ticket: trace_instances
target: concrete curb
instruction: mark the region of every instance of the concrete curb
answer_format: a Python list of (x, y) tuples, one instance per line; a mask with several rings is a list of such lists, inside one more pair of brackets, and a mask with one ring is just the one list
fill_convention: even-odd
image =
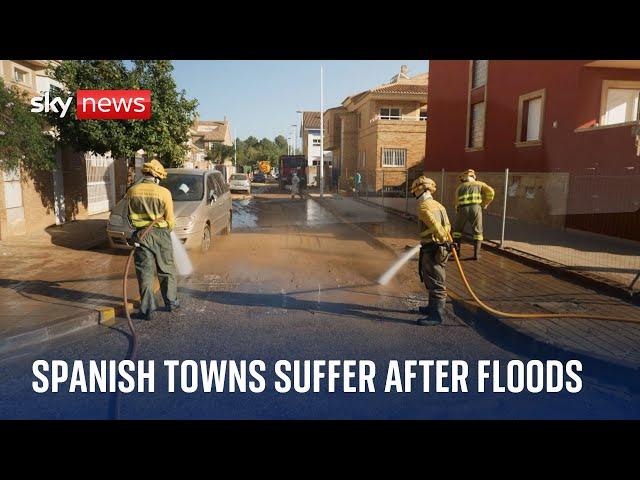
[[(634, 391), (640, 391), (640, 382), (639, 369), (584, 351), (577, 351), (547, 342), (542, 339), (529, 335), (510, 325), (499, 317), (493, 315), (486, 312), (475, 303), (464, 298), (462, 294), (448, 287), (448, 294), (452, 301), (454, 312), (466, 323), (491, 342), (507, 350), (522, 352), (534, 358), (542, 355), (548, 358), (563, 360), (575, 359), (580, 360), (592, 376), (599, 377), (608, 382), (614, 382), (627, 387)], [(397, 251), (374, 236), (364, 228), (337, 214), (330, 207), (326, 207), (325, 202), (312, 198), (342, 221), (360, 231), (398, 256)], [(363, 200), (355, 199), (368, 205), (379, 206)], [(405, 215), (401, 214), (402, 219), (409, 220)]]
[[(0, 338), (0, 360), (38, 345), (52, 341), (87, 328), (101, 325), (111, 327), (117, 324), (120, 317), (124, 316), (124, 307), (120, 304), (118, 307), (100, 306), (93, 307), (86, 313), (78, 314), (49, 325), (16, 335)], [(139, 295), (127, 304), (130, 313), (134, 308), (134, 304), (140, 300)], [(158, 293), (160, 287), (156, 280), (153, 293)]]
[(113, 312), (113, 308), (108, 309), (104, 306), (105, 310), (100, 310), (96, 309), (84, 314), (80, 314), (58, 322), (24, 333), (7, 337), (0, 339), (0, 358), (4, 358), (20, 351), (43, 343), (50, 342), (56, 339), (89, 327), (98, 325), (103, 317), (108, 318)]

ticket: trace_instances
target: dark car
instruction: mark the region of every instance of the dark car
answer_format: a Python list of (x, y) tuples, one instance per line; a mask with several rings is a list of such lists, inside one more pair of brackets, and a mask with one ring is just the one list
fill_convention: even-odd
[(259, 172), (257, 173), (255, 173), (253, 177), (253, 182), (261, 183), (265, 183), (266, 182), (266, 178), (264, 174), (265, 173)]

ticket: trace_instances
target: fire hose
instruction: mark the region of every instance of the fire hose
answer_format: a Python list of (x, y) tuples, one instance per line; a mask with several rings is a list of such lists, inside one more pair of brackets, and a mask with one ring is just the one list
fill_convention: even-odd
[[(125, 360), (130, 360), (135, 363), (137, 358), (138, 342), (138, 337), (129, 312), (128, 303), (128, 275), (131, 263), (135, 252), (136, 246), (133, 247), (129, 254), (125, 266), (123, 280), (123, 304), (126, 317), (131, 336), (131, 349)], [(120, 388), (116, 388), (115, 396), (113, 406), (112, 418), (117, 420), (120, 416), (121, 396)], [(138, 237), (139, 241), (143, 240), (154, 225), (163, 218), (161, 217), (154, 220), (150, 225), (146, 227)]]
[[(466, 277), (459, 258), (456, 249), (452, 247), (451, 251), (455, 261), (462, 280), (468, 292), (476, 303), (485, 311), (489, 313), (500, 317), (509, 318), (531, 319), (536, 318), (541, 319), (566, 318), (592, 319), (597, 320), (614, 321), (628, 323), (640, 323), (640, 319), (634, 319), (614, 316), (596, 315), (585, 313), (518, 313), (504, 312), (493, 308), (484, 303), (475, 293)], [(454, 241), (448, 233), (449, 241), (452, 242)]]

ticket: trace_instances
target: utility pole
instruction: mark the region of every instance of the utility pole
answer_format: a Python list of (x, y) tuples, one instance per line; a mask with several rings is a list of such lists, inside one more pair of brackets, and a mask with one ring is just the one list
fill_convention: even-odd
[(323, 94), (323, 68), (321, 64), (320, 71), (320, 137), (321, 135), (320, 144), (321, 148), (320, 163), (320, 198), (323, 198), (324, 188), (324, 144), (323, 111), (323, 105), (324, 101)]
[(296, 155), (297, 146), (296, 131), (296, 125), (291, 125), (293, 132), (292, 131), (293, 145), (293, 155)]

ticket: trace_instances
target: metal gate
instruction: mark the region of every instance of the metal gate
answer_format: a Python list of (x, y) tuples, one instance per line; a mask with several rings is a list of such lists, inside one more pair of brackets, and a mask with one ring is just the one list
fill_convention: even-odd
[(109, 153), (102, 155), (91, 154), (87, 153), (85, 156), (86, 161), (87, 183), (87, 192), (88, 214), (91, 215), (111, 210), (115, 205), (115, 181), (114, 160)]

